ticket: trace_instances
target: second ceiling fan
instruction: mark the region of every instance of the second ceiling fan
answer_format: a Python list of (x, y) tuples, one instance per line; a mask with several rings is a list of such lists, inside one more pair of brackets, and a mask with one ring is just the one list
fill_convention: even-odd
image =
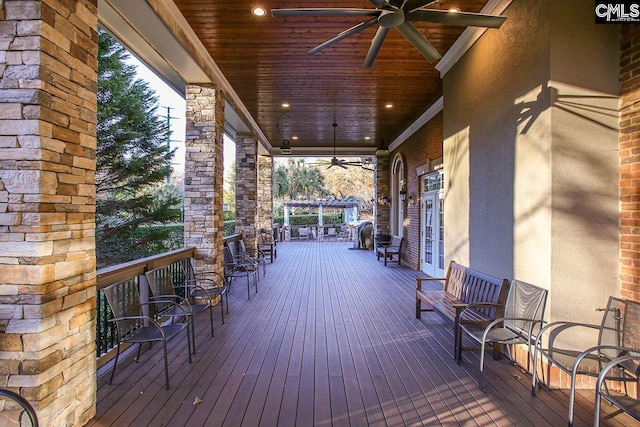
[(333, 156), (329, 162), (318, 162), (311, 165), (325, 165), (329, 168), (336, 166), (343, 168), (345, 168), (348, 166), (359, 166), (367, 170), (374, 170), (366, 167), (370, 163), (362, 161), (353, 161), (336, 158), (336, 129), (338, 125), (335, 122), (332, 124), (333, 128)]
[(430, 62), (438, 61), (442, 56), (411, 22), (429, 22), (449, 25), (499, 28), (506, 18), (505, 16), (434, 9), (423, 9), (423, 7), (439, 2), (440, 0), (368, 0), (376, 9), (340, 8), (307, 8), (285, 9), (271, 9), (273, 17), (302, 15), (313, 16), (371, 16), (371, 18), (344, 31), (307, 52), (309, 54), (314, 54), (348, 37), (356, 34), (376, 24), (379, 25), (363, 64), (364, 68), (370, 68), (374, 62), (390, 29), (394, 28)]

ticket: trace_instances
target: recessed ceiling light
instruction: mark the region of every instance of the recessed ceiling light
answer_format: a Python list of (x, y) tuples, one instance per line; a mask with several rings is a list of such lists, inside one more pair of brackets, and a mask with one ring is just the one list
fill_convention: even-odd
[(286, 103), (282, 103), (281, 106), (284, 108), (289, 108), (290, 106), (290, 104), (285, 102)]
[(370, 137), (369, 136), (365, 136), (364, 139), (366, 140), (370, 140)]
[(293, 136), (292, 139), (294, 140), (298, 140), (298, 136)]
[(455, 13), (460, 12), (460, 9), (456, 8), (450, 8), (448, 11), (452, 13)]
[(256, 16), (257, 16), (261, 17), (266, 15), (266, 11), (264, 8), (260, 7), (255, 7), (252, 9), (252, 13)]
[(388, 109), (393, 108), (393, 104), (389, 103), (385, 105), (385, 109), (386, 108)]

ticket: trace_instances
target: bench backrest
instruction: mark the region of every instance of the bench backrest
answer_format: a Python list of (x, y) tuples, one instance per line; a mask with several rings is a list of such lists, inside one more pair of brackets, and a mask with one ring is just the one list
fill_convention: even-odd
[[(451, 261), (444, 286), (444, 290), (465, 303), (478, 302), (488, 302), (501, 304), (505, 304), (509, 286), (508, 279), (501, 279), (464, 266)], [(487, 316), (493, 318), (497, 315), (495, 308), (482, 308), (477, 310)]]

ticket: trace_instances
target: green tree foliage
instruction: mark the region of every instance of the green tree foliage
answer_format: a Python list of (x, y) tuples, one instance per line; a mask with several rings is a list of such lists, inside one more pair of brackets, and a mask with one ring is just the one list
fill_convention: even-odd
[(324, 187), (324, 177), (318, 167), (306, 165), (304, 159), (289, 159), (286, 165), (277, 166), (275, 172), (275, 183), (274, 196), (277, 198), (295, 200), (306, 200), (321, 199), (325, 197), (327, 193)]
[(96, 217), (96, 248), (99, 267), (132, 259), (145, 252), (141, 247), (154, 247), (151, 252), (166, 250), (157, 248), (157, 242), (169, 240), (169, 233), (166, 227), (153, 230), (150, 226), (180, 220), (181, 194), (174, 188), (166, 188), (165, 182), (171, 171), (170, 162), (172, 153), (167, 146), (168, 131), (166, 122), (157, 116), (158, 98), (143, 80), (135, 80), (135, 67), (126, 63), (129, 54), (108, 34), (101, 31), (99, 35), (98, 80), (98, 107), (96, 171), (97, 208)]
[(233, 160), (230, 165), (228, 171), (225, 167), (224, 176), (223, 201), (226, 206), (228, 206), (228, 211), (235, 213), (236, 203), (235, 197), (236, 193), (236, 162), (237, 161)]

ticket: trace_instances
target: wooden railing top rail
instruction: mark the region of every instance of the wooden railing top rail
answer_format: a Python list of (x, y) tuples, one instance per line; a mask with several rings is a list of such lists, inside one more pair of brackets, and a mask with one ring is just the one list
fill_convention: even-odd
[(143, 274), (147, 271), (172, 264), (183, 259), (194, 257), (196, 249), (195, 247), (187, 247), (156, 255), (101, 269), (97, 271), (97, 291), (116, 282), (129, 279)]

